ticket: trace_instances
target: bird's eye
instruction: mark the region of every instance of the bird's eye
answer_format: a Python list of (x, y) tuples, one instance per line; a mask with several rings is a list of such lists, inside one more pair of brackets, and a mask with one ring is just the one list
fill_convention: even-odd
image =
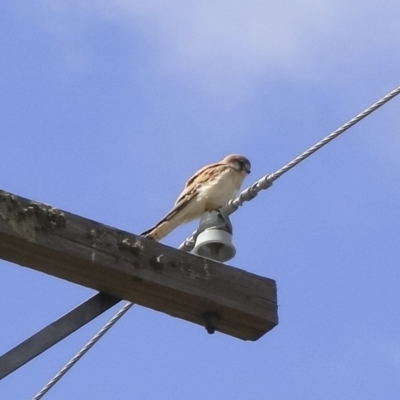
[(248, 171), (249, 169), (249, 168), (246, 162), (241, 160), (242, 161), (239, 161), (240, 168), (241, 170), (245, 170)]

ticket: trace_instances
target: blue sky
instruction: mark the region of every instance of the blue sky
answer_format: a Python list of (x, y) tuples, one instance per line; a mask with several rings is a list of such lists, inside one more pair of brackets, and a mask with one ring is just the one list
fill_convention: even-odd
[[(278, 168), (400, 84), (399, 71), (400, 49), (399, 3), (393, 0), (367, 3), (359, 1), (178, 1), (46, 1), (4, 2), (0, 5), (0, 109), (2, 189), (135, 233), (145, 230), (170, 208), (187, 178), (200, 167), (232, 153), (243, 153), (254, 164), (247, 185)], [(136, 305), (48, 394), (47, 399), (294, 399), (397, 399), (400, 388), (400, 293), (399, 203), (400, 199), (400, 96), (275, 182), (274, 186), (232, 216), (237, 256), (228, 264), (277, 280), (280, 324), (257, 342), (245, 342), (221, 334), (209, 335), (200, 327)], [(91, 290), (0, 260), (1, 354), (94, 294)], [(11, 400), (32, 398), (117, 310), (118, 306), (0, 382), (0, 396)], [(194, 230), (196, 223), (178, 229), (163, 242), (176, 247)]]

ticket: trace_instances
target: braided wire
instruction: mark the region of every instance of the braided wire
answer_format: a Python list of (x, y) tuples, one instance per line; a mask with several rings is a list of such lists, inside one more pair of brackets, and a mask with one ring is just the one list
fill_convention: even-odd
[(40, 400), (80, 359), (97, 343), (100, 338), (104, 336), (111, 327), (134, 305), (134, 303), (128, 302), (110, 319), (104, 327), (100, 329), (96, 335), (67, 363), (33, 398), (32, 400)]
[[(275, 172), (264, 176), (249, 187), (242, 191), (236, 199), (232, 200), (222, 208), (222, 212), (227, 215), (234, 213), (245, 201), (249, 201), (256, 197), (261, 190), (265, 190), (272, 186), (273, 182), (301, 162), (367, 116), (399, 94), (400, 90), (399, 86), (375, 103), (321, 140)], [(121, 308), (95, 336), (66, 364), (40, 392), (34, 396), (32, 400), (39, 400), (70, 370), (97, 342), (134, 304), (129, 301)], [(199, 232), (197, 229), (191, 237), (187, 239), (180, 245), (179, 249), (186, 251), (191, 251), (194, 247)]]
[[(228, 202), (222, 209), (222, 213), (229, 215), (235, 212), (245, 201), (249, 201), (256, 197), (261, 190), (265, 190), (272, 186), (273, 182), (284, 174), (337, 137), (369, 115), (383, 105), (392, 99), (400, 93), (400, 86), (399, 86), (379, 100), (344, 124), (321, 140), (275, 172), (264, 176), (252, 185), (241, 192), (237, 198)], [(193, 250), (200, 231), (196, 229), (190, 238), (186, 239), (179, 247), (179, 249), (189, 252)]]

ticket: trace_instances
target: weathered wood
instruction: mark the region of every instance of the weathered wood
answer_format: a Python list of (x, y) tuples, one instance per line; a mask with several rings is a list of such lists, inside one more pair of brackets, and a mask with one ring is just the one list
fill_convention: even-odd
[(122, 231), (76, 215), (2, 191), (0, 191), (0, 258), (136, 303), (207, 327), (211, 332), (210, 319), (206, 322), (204, 316), (215, 312), (216, 330), (244, 340), (256, 340), (278, 324), (275, 281), (232, 267), (186, 253), (127, 232)]

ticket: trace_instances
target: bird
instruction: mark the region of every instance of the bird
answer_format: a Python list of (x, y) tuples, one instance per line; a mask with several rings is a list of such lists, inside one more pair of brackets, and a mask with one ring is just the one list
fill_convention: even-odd
[(219, 209), (235, 198), (245, 178), (251, 171), (251, 163), (245, 156), (237, 154), (232, 154), (225, 157), (222, 161), (204, 166), (191, 177), (186, 183), (184, 189), (176, 201), (174, 207), (155, 225), (141, 234), (143, 236), (157, 241), (161, 240), (179, 226), (198, 218), (208, 211)]

